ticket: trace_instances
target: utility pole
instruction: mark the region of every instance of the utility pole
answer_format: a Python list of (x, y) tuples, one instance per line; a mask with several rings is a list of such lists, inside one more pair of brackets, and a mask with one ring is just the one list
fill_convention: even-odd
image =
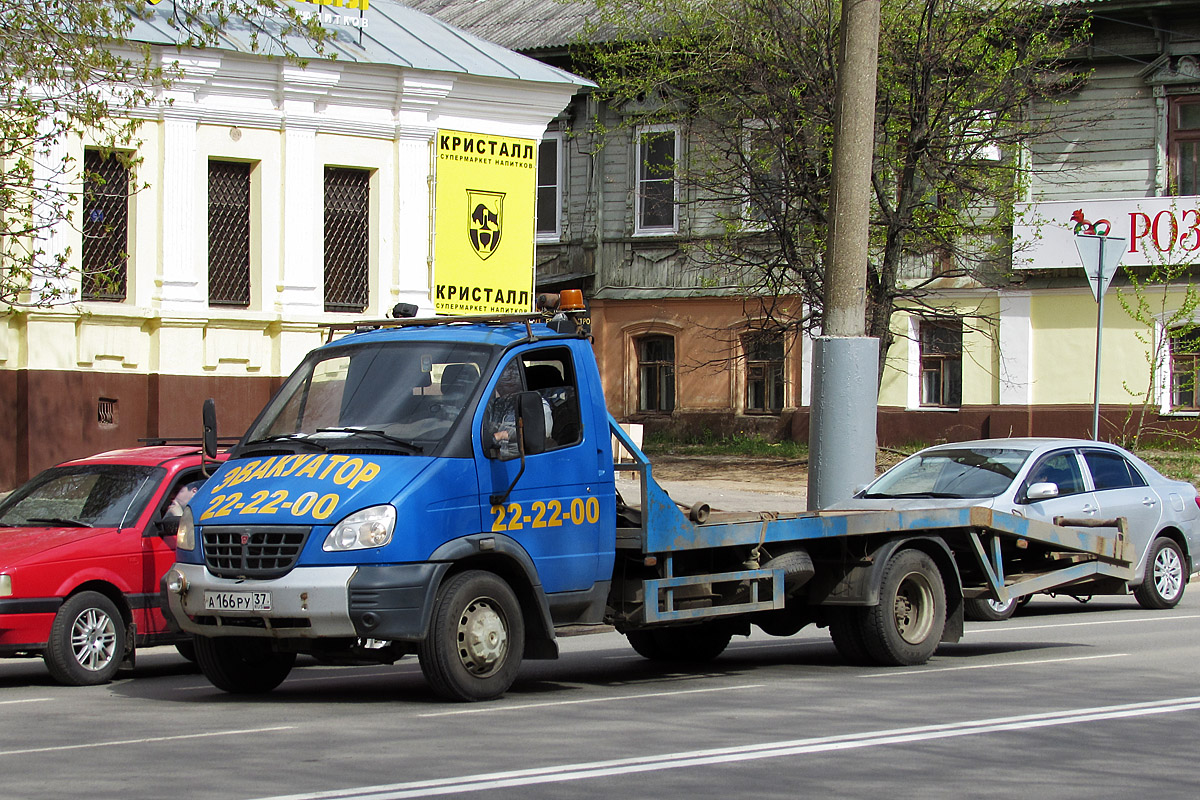
[(814, 343), (813, 384), (810, 429), (808, 508), (817, 509), (851, 496), (855, 487), (874, 477), (878, 388), (878, 340), (866, 337), (866, 285), (880, 13), (880, 0), (842, 0), (830, 212), (831, 230), (825, 262), (823, 331)]

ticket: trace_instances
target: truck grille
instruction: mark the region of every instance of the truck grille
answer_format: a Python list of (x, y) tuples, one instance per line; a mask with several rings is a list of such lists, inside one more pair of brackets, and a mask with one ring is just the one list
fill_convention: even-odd
[(293, 568), (311, 531), (308, 526), (204, 526), (201, 530), (206, 566), (211, 573), (220, 577), (269, 579), (283, 576)]

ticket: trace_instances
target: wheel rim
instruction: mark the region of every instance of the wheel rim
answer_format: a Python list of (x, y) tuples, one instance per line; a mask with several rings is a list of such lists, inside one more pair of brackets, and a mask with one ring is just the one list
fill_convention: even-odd
[(1012, 599), (1005, 602), (989, 599), (987, 602), (994, 613), (999, 614), (1006, 614), (1016, 601)]
[(1153, 579), (1155, 587), (1160, 595), (1168, 601), (1174, 599), (1182, 587), (1182, 565), (1178, 555), (1172, 547), (1163, 547), (1156, 556), (1153, 568)]
[(905, 576), (900, 583), (895, 600), (895, 622), (897, 632), (904, 641), (913, 645), (923, 643), (930, 635), (933, 625), (934, 598), (932, 587), (926, 576), (916, 571)]
[(77, 616), (72, 626), (71, 635), (72, 652), (76, 661), (82, 668), (93, 672), (102, 670), (110, 664), (116, 656), (117, 631), (114, 621), (109, 615), (98, 609), (89, 608)]
[(485, 677), (495, 672), (503, 664), (508, 648), (508, 632), (505, 618), (490, 598), (480, 597), (467, 604), (459, 620), (457, 634), (459, 656), (463, 666), (474, 676)]

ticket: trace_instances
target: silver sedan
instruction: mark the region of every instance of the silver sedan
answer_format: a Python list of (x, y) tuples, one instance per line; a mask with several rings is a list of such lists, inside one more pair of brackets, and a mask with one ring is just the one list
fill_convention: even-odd
[[(1148, 608), (1171, 608), (1180, 601), (1200, 550), (1200, 500), (1193, 485), (1165, 477), (1136, 456), (1115, 445), (1088, 440), (1049, 438), (1013, 438), (981, 440), (941, 445), (922, 450), (884, 473), (852, 498), (834, 505), (834, 509), (905, 509), (952, 506), (981, 506), (1052, 523), (1056, 518), (1101, 520), (1122, 517), (1137, 560), (1133, 580), (1115, 591), (1132, 591), (1139, 604)], [(1003, 603), (985, 598), (966, 601), (968, 619), (1003, 619), (1011, 616), (1019, 601)], [(1080, 597), (1114, 592), (1112, 584), (1072, 586), (1069, 593)]]

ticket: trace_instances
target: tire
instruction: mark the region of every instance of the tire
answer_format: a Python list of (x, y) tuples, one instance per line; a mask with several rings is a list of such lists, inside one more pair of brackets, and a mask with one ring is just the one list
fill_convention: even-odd
[(1159, 537), (1152, 544), (1146, 558), (1146, 571), (1141, 584), (1134, 589), (1134, 596), (1141, 606), (1148, 609), (1167, 609), (1176, 606), (1183, 596), (1188, 575), (1185, 557), (1177, 542), (1165, 537)]
[(631, 645), (638, 654), (649, 660), (672, 663), (706, 663), (718, 657), (727, 647), (732, 637), (732, 631), (728, 626), (710, 623), (677, 628), (667, 628), (629, 631), (626, 635)]
[(178, 642), (175, 646), (178, 653), (188, 661), (195, 663), (197, 659), (195, 644), (193, 640)]
[(979, 621), (1003, 621), (1012, 617), (1021, 603), (1018, 599), (1011, 598), (1006, 604), (986, 598), (964, 599), (964, 612), (966, 620)]
[(97, 592), (85, 591), (69, 597), (59, 609), (52, 624), (43, 660), (53, 678), (63, 684), (80, 686), (106, 684), (114, 677), (126, 655), (126, 632), (125, 623), (115, 604), (107, 597)]
[(504, 694), (515, 680), (522, 661), (525, 641), (525, 627), (520, 606), (515, 594), (506, 582), (492, 573), (477, 570), (464, 572), (450, 578), (438, 588), (428, 635), (419, 645), (418, 656), (422, 671), (434, 692), (443, 698), (468, 702), (494, 699)]
[(946, 620), (946, 605), (945, 590), (939, 570), (931, 558), (921, 551), (909, 549), (894, 554), (883, 569), (880, 581), (880, 600), (879, 605), (865, 608), (861, 628), (865, 648), (877, 664), (892, 666), (911, 666), (926, 663), (940, 643)]
[(861, 607), (828, 607), (829, 631), (835, 647), (847, 664), (854, 666), (867, 666), (876, 663), (867, 648), (864, 633), (866, 609)]
[(197, 663), (205, 676), (215, 687), (233, 694), (257, 694), (271, 691), (284, 681), (293, 667), (296, 657), (295, 653), (278, 653), (273, 650), (269, 640), (249, 637), (230, 637), (214, 638), (195, 636), (193, 640)]

